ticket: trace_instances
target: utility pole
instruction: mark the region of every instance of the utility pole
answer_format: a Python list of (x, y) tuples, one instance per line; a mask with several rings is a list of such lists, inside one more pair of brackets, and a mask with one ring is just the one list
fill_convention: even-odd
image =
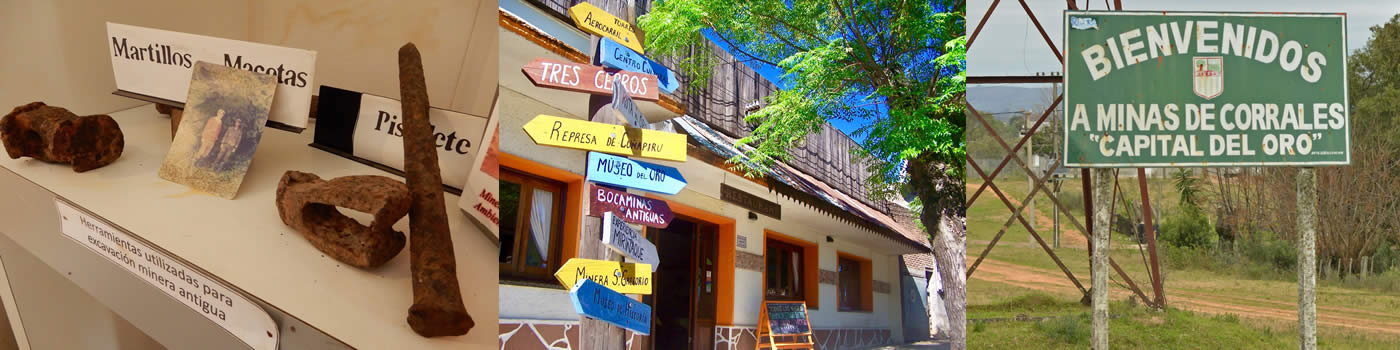
[[(1053, 248), (1059, 249), (1060, 245), (1059, 214), (1059, 206), (1052, 206), (1054, 218), (1053, 219)], [(1052, 88), (1050, 98), (1053, 99), (1059, 96), (1059, 90), (1058, 92), (1059, 83), (1052, 83)], [(1054, 122), (1060, 117), (1057, 111), (1051, 111), (1050, 121), (1052, 121), (1051, 126), (1056, 125)], [(1058, 149), (1055, 144), (1051, 144), (1052, 148), (1055, 148), (1054, 152), (1057, 156), (1053, 158), (1057, 162), (1062, 161)], [(1060, 188), (1061, 181), (1056, 181), (1054, 188), (1056, 196), (1058, 196)], [(1053, 134), (1058, 136), (1058, 132)], [(1056, 74), (1052, 72), (1051, 74)]]
[[(1060, 246), (1060, 219), (1059, 206), (1052, 207), (1054, 213), (1053, 226), (1053, 248), (1058, 249)], [(1054, 181), (1054, 190), (1058, 196), (1063, 180), (1063, 179), (1056, 178)]]
[[(1033, 146), (1033, 137), (1030, 137), (1030, 129), (1034, 122), (1030, 113), (1024, 114), (1021, 136), (1026, 138), (1025, 146), (1026, 154), (1026, 158), (1029, 163), (1031, 171), (1027, 173), (1027, 193), (1034, 191), (1037, 167), (1037, 163), (1034, 157)], [(1037, 215), (1034, 204), (1034, 198), (1031, 198), (1026, 204), (1026, 218), (1032, 225), (1036, 225), (1037, 221), (1036, 219)], [(1028, 235), (1030, 246), (1035, 246), (1036, 242), (1034, 237)]]
[(1299, 308), (1299, 348), (1303, 350), (1313, 350), (1317, 349), (1316, 328), (1316, 273), (1315, 238), (1317, 207), (1317, 188), (1315, 168), (1307, 167), (1299, 170), (1296, 181), (1298, 213), (1298, 239), (1297, 248), (1298, 252)]

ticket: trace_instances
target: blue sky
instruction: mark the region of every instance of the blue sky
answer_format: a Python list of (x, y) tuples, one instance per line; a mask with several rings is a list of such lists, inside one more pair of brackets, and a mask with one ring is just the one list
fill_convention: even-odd
[[(1001, 1), (993, 12), (972, 48), (968, 52), (968, 76), (1005, 75), (1029, 75), (1039, 72), (1058, 72), (1061, 66), (1020, 6), (1014, 2)], [(1371, 36), (1369, 27), (1385, 23), (1391, 16), (1400, 13), (1400, 1), (1390, 0), (1250, 0), (1230, 1), (1208, 0), (1178, 0), (1174, 1), (1123, 1), (1124, 10), (1207, 11), (1224, 11), (1319, 12), (1332, 13), (1341, 12), (1347, 14), (1347, 47), (1353, 51), (1364, 46)], [(1058, 48), (1062, 39), (1061, 25), (1065, 2), (1034, 1), (1027, 3)], [(972, 0), (967, 3), (967, 27), (976, 28), (994, 0)], [(1100, 1), (1087, 1), (1091, 10), (1104, 10), (1104, 4)], [(1076, 0), (1082, 4), (1086, 1)]]

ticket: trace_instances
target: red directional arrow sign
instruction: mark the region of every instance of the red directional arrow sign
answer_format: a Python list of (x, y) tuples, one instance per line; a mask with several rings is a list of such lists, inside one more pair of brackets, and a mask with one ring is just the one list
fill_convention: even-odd
[(655, 75), (615, 69), (606, 69), (602, 67), (566, 61), (543, 58), (536, 58), (520, 69), (535, 86), (601, 95), (613, 95), (613, 80), (620, 80), (628, 93), (636, 100), (658, 101), (658, 80)]
[(666, 202), (661, 200), (633, 195), (628, 193), (596, 185), (590, 185), (589, 197), (590, 201), (590, 215), (601, 217), (604, 212), (611, 212), (626, 222), (659, 228), (667, 228), (674, 216)]

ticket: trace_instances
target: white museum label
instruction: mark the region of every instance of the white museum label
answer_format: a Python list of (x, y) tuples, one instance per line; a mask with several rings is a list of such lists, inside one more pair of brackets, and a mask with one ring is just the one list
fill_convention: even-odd
[(476, 155), (473, 159), (466, 182), (462, 187), (463, 192), (459, 199), (459, 207), (481, 226), (491, 234), (490, 238), (499, 245), (499, 139), (499, 106), (498, 101), (493, 103), (492, 110), (486, 125), (487, 134), (483, 138), (483, 144), (477, 148)]
[[(403, 122), (401, 101), (368, 94), (362, 94), (353, 137), (353, 155), (396, 169), (404, 170)], [(451, 185), (466, 184), (476, 154), (475, 150), (483, 136), (488, 118), (430, 107), (428, 115), (435, 139), (443, 183)]]
[(265, 310), (229, 287), (169, 256), (83, 212), (74, 208), (64, 201), (55, 199), (55, 205), (60, 217), (60, 230), (64, 235), (133, 274), (228, 331), (253, 349), (260, 350), (276, 350), (279, 338), (279, 328)]
[(126, 25), (108, 22), (106, 44), (109, 50), (116, 85), (119, 90), (184, 103), (188, 92), (192, 66), (197, 61), (209, 62), (277, 77), (278, 83), (269, 120), (303, 130), (308, 124), (311, 97), (315, 86), (314, 79), (316, 52), (307, 50)]

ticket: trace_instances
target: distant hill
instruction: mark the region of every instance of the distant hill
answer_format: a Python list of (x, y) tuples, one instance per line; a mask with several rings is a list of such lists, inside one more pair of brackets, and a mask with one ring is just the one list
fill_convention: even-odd
[[(1051, 86), (1043, 84), (1031, 85), (999, 85), (972, 85), (968, 87), (967, 98), (968, 102), (979, 111), (985, 113), (994, 113), (1015, 112), (1025, 110), (1037, 113), (1042, 112), (1052, 99), (1049, 95), (1051, 91)], [(1008, 113), (994, 115), (997, 119), (1005, 121), (1016, 115)]]

